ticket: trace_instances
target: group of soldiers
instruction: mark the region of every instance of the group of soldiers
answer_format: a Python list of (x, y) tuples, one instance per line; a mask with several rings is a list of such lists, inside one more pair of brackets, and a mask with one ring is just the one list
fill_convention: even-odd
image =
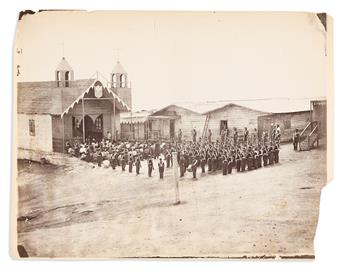
[[(158, 141), (152, 142), (116, 142), (109, 139), (105, 138), (100, 141), (93, 139), (86, 139), (85, 143), (76, 143), (67, 142), (65, 147), (69, 154), (88, 162), (95, 162), (100, 167), (112, 167), (115, 171), (116, 167), (120, 167), (122, 171), (127, 171), (132, 174), (134, 168), (136, 175), (140, 174), (142, 164), (146, 162), (148, 177), (151, 177), (156, 165), (159, 174), (159, 178), (163, 179), (165, 170), (170, 168), (173, 164), (172, 153), (176, 152), (179, 169), (180, 177), (184, 177), (186, 172), (191, 172), (195, 180), (199, 166), (202, 174), (208, 172), (213, 174), (220, 170), (222, 171), (223, 175), (231, 174), (233, 170), (240, 172), (248, 171), (260, 168), (264, 166), (272, 165), (279, 162), (279, 153), (280, 147), (278, 137), (271, 137), (270, 141), (264, 139), (260, 140), (257, 135), (250, 134), (246, 127), (243, 131), (243, 136), (240, 140), (238, 133), (235, 127), (232, 136), (229, 131), (222, 130), (220, 138), (213, 142), (210, 130), (204, 139), (196, 140), (196, 135), (192, 135), (192, 141), (182, 140), (182, 133), (180, 129), (178, 139), (170, 142), (162, 143)], [(194, 128), (191, 134), (197, 134)]]
[(234, 169), (238, 172), (248, 171), (260, 168), (264, 166), (271, 165), (279, 162), (279, 151), (280, 149), (278, 144), (266, 145), (267, 146), (262, 145), (240, 144), (235, 144), (231, 139), (225, 139), (224, 141), (208, 142), (209, 141), (193, 142), (185, 142), (176, 144), (171, 150), (167, 149), (166, 148), (165, 155), (170, 157), (171, 151), (177, 151), (177, 159), (180, 169), (180, 177), (183, 177), (187, 170), (193, 173), (194, 180), (196, 177), (198, 167), (201, 167), (201, 173), (206, 173), (206, 166), (209, 174), (222, 170), (223, 175), (231, 174)]

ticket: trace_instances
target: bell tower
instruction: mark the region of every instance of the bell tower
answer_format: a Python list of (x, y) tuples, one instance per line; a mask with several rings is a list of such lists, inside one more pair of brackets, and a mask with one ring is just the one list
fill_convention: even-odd
[(70, 87), (71, 85), (71, 83), (74, 79), (74, 72), (72, 68), (63, 56), (60, 62), (55, 71), (55, 79), (57, 87)]
[(118, 96), (131, 108), (132, 106), (132, 102), (131, 87), (130, 83), (128, 79), (127, 73), (121, 64), (118, 60), (117, 63), (113, 69), (110, 75), (111, 87)]

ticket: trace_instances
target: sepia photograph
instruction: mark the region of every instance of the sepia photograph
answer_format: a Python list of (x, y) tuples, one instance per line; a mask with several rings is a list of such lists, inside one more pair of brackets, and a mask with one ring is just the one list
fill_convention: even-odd
[(165, 12), (44, 10), (39, 12), (23, 11), (19, 14), (14, 44), (13, 85), (14, 105), (13, 128), (12, 221), (11, 255), (15, 258), (102, 259), (133, 258), (286, 259), (315, 259), (314, 240), (318, 223), (321, 191), (332, 177), (332, 157), (333, 39), (332, 18), (325, 13), (293, 12)]

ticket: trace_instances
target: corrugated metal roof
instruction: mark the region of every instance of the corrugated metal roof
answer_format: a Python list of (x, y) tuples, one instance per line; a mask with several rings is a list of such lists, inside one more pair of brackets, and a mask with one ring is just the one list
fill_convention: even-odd
[(211, 101), (207, 102), (197, 103), (185, 102), (175, 103), (174, 105), (185, 108), (198, 113), (202, 114), (206, 114), (223, 108), (227, 106), (234, 105), (245, 107), (254, 110), (267, 113), (286, 113), (300, 111), (305, 111), (310, 110), (310, 101), (318, 98), (293, 99), (291, 98), (278, 98), (276, 99), (266, 99), (244, 100), (231, 100), (212, 102)]
[(129, 112), (121, 113), (120, 116), (120, 123), (141, 123), (145, 122), (152, 113), (154, 113), (154, 110), (144, 110), (140, 111), (134, 112), (132, 114)]

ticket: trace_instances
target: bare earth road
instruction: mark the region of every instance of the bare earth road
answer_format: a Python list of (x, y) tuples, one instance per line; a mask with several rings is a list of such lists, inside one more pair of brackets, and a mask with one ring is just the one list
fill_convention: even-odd
[(280, 164), (244, 173), (236, 173), (226, 176), (220, 174), (198, 175), (198, 181), (191, 180), (191, 173), (187, 173), (184, 179), (180, 181), (180, 195), (182, 203), (176, 206), (172, 205), (174, 201), (172, 170), (167, 169), (164, 181), (159, 181), (156, 169), (152, 178), (147, 178), (146, 163), (143, 164), (142, 174), (138, 176), (120, 171), (118, 166), (115, 172), (110, 168), (99, 168), (69, 157), (64, 166), (42, 165), (20, 161), (18, 181), (19, 188), (18, 243), (23, 245), (31, 257), (78, 257), (83, 258), (144, 257), (271, 257), (277, 256), (288, 257), (313, 257), (313, 242), (318, 219), (320, 192), (326, 181), (326, 150), (316, 149), (309, 152), (294, 152), (291, 145), (283, 145), (280, 156)]

